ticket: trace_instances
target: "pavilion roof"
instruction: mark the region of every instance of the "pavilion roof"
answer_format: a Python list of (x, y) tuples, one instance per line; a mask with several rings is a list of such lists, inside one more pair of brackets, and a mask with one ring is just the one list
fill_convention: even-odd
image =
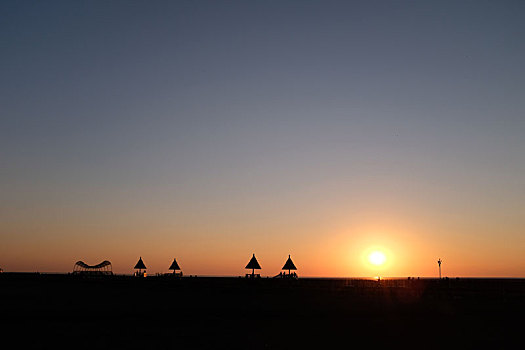
[(290, 254), (287, 260), (282, 269), (283, 270), (298, 270), (291, 259)]
[(255, 256), (255, 254), (254, 253), (251, 259), (248, 264), (247, 264), (245, 268), (248, 269), (261, 269), (261, 267), (257, 260)]
[(169, 268), (169, 270), (181, 270), (175, 258), (174, 259), (172, 263)]
[(110, 264), (112, 263), (107, 260), (104, 261), (96, 265), (89, 265), (85, 263), (82, 261), (77, 261), (75, 265), (79, 266), (86, 269), (97, 269), (102, 268), (108, 266), (112, 265)]
[(141, 258), (142, 257), (140, 257), (137, 263), (134, 268), (135, 269), (147, 269), (144, 263)]

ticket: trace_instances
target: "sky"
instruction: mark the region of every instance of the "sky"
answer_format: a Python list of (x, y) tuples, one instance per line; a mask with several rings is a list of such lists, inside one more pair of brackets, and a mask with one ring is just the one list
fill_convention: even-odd
[[(525, 2), (519, 1), (19, 1), (1, 1), (0, 10), (0, 267), (7, 271), (71, 272), (77, 259), (92, 265), (110, 259), (115, 273), (129, 274), (140, 255), (151, 273), (166, 272), (175, 256), (185, 274), (239, 276), (255, 252), (265, 276), (277, 275), (290, 253), (300, 276), (340, 277), (393, 276), (437, 277), (437, 258), (443, 259), (443, 275), (454, 277), (525, 277)], [(372, 251), (380, 251), (388, 258), (382, 266), (371, 265), (367, 258)]]

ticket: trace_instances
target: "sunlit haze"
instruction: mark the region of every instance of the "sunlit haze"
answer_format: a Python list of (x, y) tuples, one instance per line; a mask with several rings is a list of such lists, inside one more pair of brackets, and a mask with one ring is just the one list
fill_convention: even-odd
[(386, 257), (384, 253), (379, 251), (373, 251), (369, 256), (369, 262), (374, 265), (378, 266), (383, 265), (386, 261)]
[(115, 273), (131, 274), (140, 255), (151, 273), (166, 272), (175, 257), (186, 275), (242, 275), (252, 254), (257, 255), (263, 277), (277, 275), (290, 254), (300, 276), (341, 277), (392, 276), (437, 277), (439, 257), (444, 277), (525, 277), (525, 266), (525, 28), (525, 1), (197, 1), (152, 2), (104, 1), (75, 2), (3, 1), (0, 5), (0, 161), (0, 267), (6, 271), (70, 272), (78, 259), (92, 265), (110, 259)]

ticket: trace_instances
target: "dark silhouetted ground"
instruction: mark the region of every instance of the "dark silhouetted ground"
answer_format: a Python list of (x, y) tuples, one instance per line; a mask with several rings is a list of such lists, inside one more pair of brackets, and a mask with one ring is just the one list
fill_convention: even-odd
[[(120, 276), (89, 279), (68, 275), (4, 274), (0, 275), (0, 311), (3, 348), (55, 348), (88, 349), (114, 348), (137, 349), (239, 348), (246, 349), (316, 349), (432, 348), (524, 348), (523, 317), (525, 309), (525, 279), (398, 280), (375, 281), (336, 279), (304, 279), (294, 280), (185, 277), (181, 279), (154, 277), (143, 279)], [(5, 346), (12, 339), (16, 341), (15, 346)]]

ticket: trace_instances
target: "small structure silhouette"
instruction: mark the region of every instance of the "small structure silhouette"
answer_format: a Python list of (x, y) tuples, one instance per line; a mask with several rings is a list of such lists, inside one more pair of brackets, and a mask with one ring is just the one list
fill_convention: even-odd
[(135, 271), (134, 276), (139, 277), (146, 277), (147, 275), (146, 269), (147, 271), (147, 269), (141, 257), (139, 257), (139, 259), (137, 263), (134, 268), (135, 269), (139, 271)]
[[(173, 276), (177, 276), (182, 277), (183, 274), (175, 258), (174, 259), (172, 263), (169, 268), (169, 270), (173, 270)], [(181, 272), (177, 272), (178, 269)]]
[(245, 268), (248, 269), (252, 269), (252, 273), (250, 274), (246, 274), (246, 276), (244, 277), (251, 278), (260, 278), (260, 274), (255, 274), (254, 271), (256, 269), (260, 270), (261, 268), (261, 267), (257, 260), (255, 256), (255, 254), (254, 253), (251, 259)]
[(443, 278), (442, 277), (441, 272), (441, 268), (442, 260), (439, 258), (437, 262), (438, 263), (439, 271), (439, 279)]
[(113, 275), (112, 270), (112, 265), (110, 261), (106, 260), (96, 265), (89, 265), (81, 261), (77, 261), (74, 266), (73, 274), (78, 275), (100, 276), (103, 275)]
[[(296, 266), (295, 265), (291, 259), (290, 254), (287, 260), (282, 268), (282, 270), (285, 270), (282, 274), (281, 276), (284, 278), (297, 278), (297, 274), (295, 272), (291, 273), (291, 270), (297, 270)], [(288, 270), (288, 276), (285, 271)]]

